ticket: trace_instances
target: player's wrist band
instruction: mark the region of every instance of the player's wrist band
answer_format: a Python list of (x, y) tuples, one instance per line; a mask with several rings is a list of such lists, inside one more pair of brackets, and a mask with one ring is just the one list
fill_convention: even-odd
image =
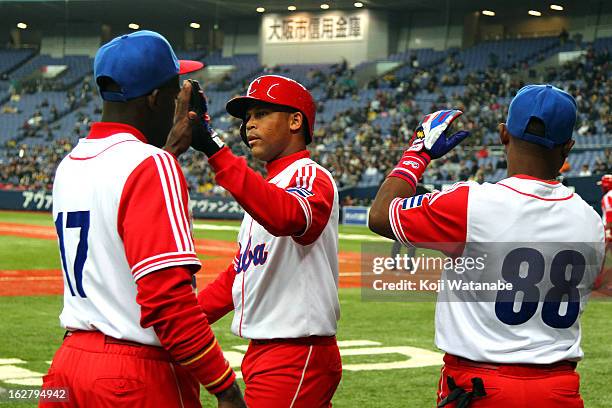
[(221, 140), (218, 135), (213, 129), (210, 134), (203, 137), (202, 143), (201, 147), (202, 147), (201, 151), (209, 158), (222, 149), (225, 145)]
[(393, 170), (389, 174), (387, 177), (397, 177), (407, 182), (415, 189), (425, 170), (431, 159), (427, 153), (422, 151), (420, 152), (411, 151), (407, 150)]

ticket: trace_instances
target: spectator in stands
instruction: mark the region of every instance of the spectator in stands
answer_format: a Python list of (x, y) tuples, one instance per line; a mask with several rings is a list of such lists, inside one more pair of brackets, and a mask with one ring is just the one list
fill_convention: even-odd
[(19, 109), (18, 108), (7, 103), (2, 108), (1, 114), (2, 113), (12, 114), (16, 114), (20, 113)]
[(579, 176), (591, 176), (592, 174), (592, 173), (589, 168), (589, 165), (584, 163), (579, 173)]
[[(488, 148), (486, 144), (485, 144), (477, 151), (476, 156), (479, 159), (484, 159), (489, 157), (489, 152)], [(462, 180), (466, 178), (461, 178)]]
[(352, 197), (350, 195), (346, 195), (342, 201), (342, 204), (340, 204), (344, 207), (345, 206), (352, 206), (354, 205), (354, 201)]
[(608, 169), (605, 163), (600, 159), (596, 159), (595, 165), (593, 169), (593, 174), (599, 175), (600, 174), (606, 174), (608, 171)]

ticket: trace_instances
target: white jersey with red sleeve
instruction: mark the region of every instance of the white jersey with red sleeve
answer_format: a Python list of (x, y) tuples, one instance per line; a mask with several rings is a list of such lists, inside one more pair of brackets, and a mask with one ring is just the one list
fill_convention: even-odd
[[(291, 158), (279, 159), (285, 161), (284, 168), (267, 181), (291, 194), (299, 203), (306, 221), (306, 228), (295, 236), (275, 236), (246, 212), (238, 235), (239, 251), (234, 263), (235, 278), (233, 283), (232, 294), (235, 312), (232, 327), (233, 334), (251, 339), (296, 338), (312, 336), (335, 336), (339, 314), (338, 289), (338, 218), (339, 214), (338, 195), (334, 180), (328, 171), (307, 157), (307, 151), (300, 159), (301, 152)], [(274, 208), (273, 204), (264, 202), (260, 205)]]
[[(487, 301), (459, 297), (449, 289), (439, 292), (436, 308), (436, 346), (450, 354), (481, 362), (546, 364), (564, 360), (579, 360), (584, 356), (580, 346), (581, 331), (579, 319), (594, 281), (601, 269), (604, 253), (604, 228), (596, 212), (577, 195), (561, 184), (518, 175), (493, 184), (458, 183), (448, 190), (407, 198), (394, 198), (389, 210), (390, 223), (398, 240), (407, 245), (415, 244), (445, 250), (450, 256), (477, 257), (487, 251), (485, 266), (480, 276), (483, 281), (513, 283), (513, 290), (494, 292)], [(527, 291), (539, 300), (522, 301), (518, 291)], [(563, 295), (571, 292), (575, 301), (570, 303)], [(453, 272), (446, 270), (442, 277), (444, 281)]]
[(64, 278), (64, 307), (60, 317), (61, 325), (69, 330), (98, 330), (112, 337), (152, 345), (160, 345), (153, 328), (143, 329), (140, 324), (141, 310), (136, 301), (136, 280), (161, 269), (179, 265), (188, 266), (196, 272), (201, 266), (195, 252), (188, 210), (188, 194), (185, 180), (178, 164), (172, 155), (145, 142), (144, 136), (130, 126), (114, 123), (94, 123), (90, 135), (79, 143), (58, 167), (53, 188), (53, 215), (57, 231)]

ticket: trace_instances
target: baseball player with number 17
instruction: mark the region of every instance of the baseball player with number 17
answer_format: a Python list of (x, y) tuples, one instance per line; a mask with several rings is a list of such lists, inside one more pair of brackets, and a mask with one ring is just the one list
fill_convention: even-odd
[[(494, 184), (458, 183), (446, 191), (414, 196), (415, 187), (431, 159), (440, 158), (468, 136), (465, 131), (446, 136), (447, 127), (462, 113), (456, 110), (440, 111), (426, 116), (416, 133), (416, 139), (380, 188), (370, 212), (369, 225), (374, 232), (409, 245), (423, 243), (429, 248), (442, 249), (450, 256), (461, 257), (472, 247), (502, 248), (487, 263), (482, 275), (488, 281), (502, 280), (513, 284), (513, 289), (494, 292), (495, 301), (453, 301), (448, 291), (439, 293), (435, 319), (436, 345), (446, 353), (438, 390), (438, 407), (463, 408), (471, 404), (475, 408), (501, 407), (576, 408), (583, 407), (575, 365), (584, 356), (580, 347), (581, 331), (579, 318), (602, 264), (604, 252), (604, 227), (597, 213), (577, 195), (555, 180), (573, 144), (572, 133), (576, 118), (576, 102), (572, 96), (550, 85), (529, 85), (521, 89), (510, 104), (507, 123), (499, 125), (500, 139), (507, 153), (508, 177)], [(519, 302), (518, 291), (525, 294)]]
[(202, 64), (195, 61), (178, 61), (168, 41), (157, 32), (137, 31), (114, 39), (99, 49), (94, 62), (94, 74), (104, 103), (101, 121), (93, 124), (89, 133), (58, 166), (53, 188), (53, 212), (64, 276), (64, 306), (59, 320), (67, 332), (47, 374), (43, 379), (43, 388), (68, 388), (68, 402), (41, 401), (39, 407), (200, 408), (200, 384), (216, 396), (220, 407), (245, 407), (233, 373), (193, 293), (192, 278), (202, 265), (196, 255), (190, 227), (187, 186), (181, 169), (171, 152), (176, 142), (190, 136), (197, 113), (188, 111), (191, 88), (189, 84), (179, 87), (179, 76), (202, 68)]

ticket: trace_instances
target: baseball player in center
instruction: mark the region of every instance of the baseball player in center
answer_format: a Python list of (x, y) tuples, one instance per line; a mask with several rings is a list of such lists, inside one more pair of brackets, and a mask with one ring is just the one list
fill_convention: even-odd
[(245, 159), (236, 156), (216, 138), (208, 125), (203, 140), (193, 140), (209, 158), (209, 163), (216, 174), (216, 182), (230, 192), (246, 212), (238, 236), (239, 250), (232, 264), (217, 279), (202, 290), (198, 299), (210, 323), (214, 322), (230, 311), (235, 311), (231, 329), (234, 334), (251, 340), (242, 364), (242, 372), (246, 385), (245, 400), (250, 408), (301, 407), (328, 407), (341, 378), (341, 360), (335, 336), (339, 314), (338, 287), (338, 192), (331, 174), (324, 168), (310, 159), (306, 146), (312, 140), (316, 108), (310, 92), (296, 81), (281, 76), (267, 75), (255, 79), (250, 85), (245, 96), (234, 98), (227, 103), (226, 109), (233, 116), (242, 119), (241, 136), (255, 158), (266, 162), (267, 179), (249, 168)]
[(448, 291), (439, 293), (435, 316), (435, 340), (438, 347), (446, 352), (437, 396), (438, 407), (455, 408), (471, 406), (480, 408), (495, 407), (581, 408), (583, 404), (579, 391), (579, 377), (575, 370), (577, 362), (582, 358), (580, 317), (595, 279), (601, 268), (604, 251), (604, 228), (598, 214), (577, 195), (555, 179), (573, 145), (572, 134), (576, 118), (576, 101), (569, 94), (550, 85), (529, 85), (520, 89), (510, 105), (507, 122), (499, 126), (501, 142), (506, 152), (508, 164), (508, 177), (494, 184), (487, 183), (461, 182), (444, 191), (414, 196), (415, 186), (431, 160), (445, 155), (468, 135), (465, 131), (446, 136), (447, 127), (462, 113), (456, 110), (439, 111), (426, 116), (416, 133), (416, 139), (380, 188), (370, 212), (369, 225), (374, 232), (410, 245), (443, 248), (448, 256), (457, 257), (467, 256), (474, 247), (495, 250), (479, 277), (512, 283), (514, 289), (494, 291), (490, 301), (453, 300)]

